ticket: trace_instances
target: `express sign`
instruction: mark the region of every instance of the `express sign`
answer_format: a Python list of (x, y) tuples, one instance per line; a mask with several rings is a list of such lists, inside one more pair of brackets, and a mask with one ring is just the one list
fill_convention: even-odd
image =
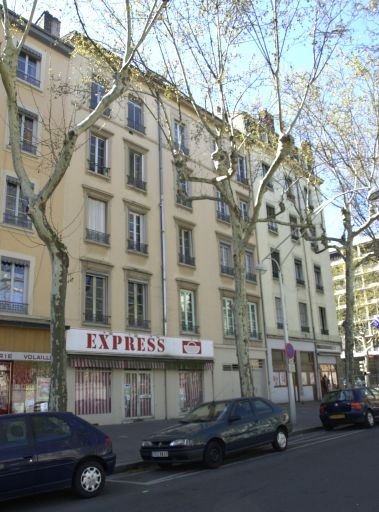
[(125, 355), (157, 357), (167, 357), (196, 358), (209, 359), (214, 357), (213, 341), (207, 340), (194, 340), (182, 338), (178, 338), (138, 335), (131, 333), (113, 333), (80, 329), (71, 329), (67, 332), (66, 343), (66, 348), (68, 353), (78, 353), (110, 355)]

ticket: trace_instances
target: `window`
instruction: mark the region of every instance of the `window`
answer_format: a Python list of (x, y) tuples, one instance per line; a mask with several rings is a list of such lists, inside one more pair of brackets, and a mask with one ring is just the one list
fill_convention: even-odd
[(322, 278), (321, 269), (319, 266), (315, 265), (314, 268), (315, 282), (316, 286), (316, 290), (320, 292), (324, 292), (323, 282)]
[[(311, 238), (312, 236), (314, 239), (317, 235), (316, 227), (315, 226), (311, 226), (309, 229)], [(318, 245), (317, 241), (311, 241), (311, 249), (315, 252), (319, 251), (318, 250)]]
[(272, 276), (275, 278), (279, 278), (280, 270), (280, 255), (279, 251), (275, 250), (271, 250), (271, 258), (272, 272)]
[(33, 429), (35, 439), (37, 443), (46, 442), (50, 442), (54, 440), (59, 440), (71, 437), (71, 429), (68, 423), (62, 419), (57, 417), (51, 416), (40, 415), (38, 416), (32, 417)]
[(6, 196), (4, 218), (3, 217), (4, 223), (11, 224), (20, 227), (31, 229), (32, 225), (31, 219), (27, 216), (28, 204), (27, 200), (23, 197), (19, 183), (17, 179), (9, 176), (6, 177)]
[(248, 302), (248, 306), (249, 322), (250, 337), (253, 339), (258, 339), (259, 337), (258, 321), (257, 314), (257, 305), (254, 303)]
[(305, 285), (304, 275), (303, 273), (302, 260), (298, 258), (295, 258), (294, 263), (295, 267), (295, 271), (296, 283), (303, 286)]
[(240, 400), (234, 404), (232, 415), (238, 417), (242, 419), (249, 418), (251, 422), (251, 419), (253, 414), (251, 406), (249, 401), (247, 400)]
[(97, 323), (109, 325), (110, 321), (110, 318), (107, 313), (108, 311), (107, 299), (108, 289), (108, 280), (107, 276), (102, 275), (90, 272), (87, 272), (85, 276), (85, 322)]
[(254, 270), (254, 256), (252, 251), (246, 251), (245, 254), (245, 265), (246, 279), (247, 281), (256, 282), (256, 274)]
[(297, 217), (295, 216), (290, 215), (289, 220), (290, 222), (291, 238), (294, 241), (298, 241), (300, 237), (299, 233), (299, 229), (297, 227)]
[(14, 313), (27, 314), (28, 310), (27, 297), (28, 288), (29, 264), (28, 262), (3, 256), (1, 259), (0, 286), (0, 311)]
[(268, 403), (260, 399), (254, 399), (253, 401), (253, 405), (255, 412), (259, 419), (260, 418), (264, 418), (272, 415), (273, 411), (272, 406)]
[[(104, 95), (106, 91), (104, 86), (101, 84), (97, 82), (93, 81), (91, 85), (90, 108), (94, 110), (99, 103)], [(103, 115), (107, 117), (111, 116), (111, 110), (112, 109), (108, 108), (104, 110)]]
[(188, 208), (192, 208), (192, 202), (189, 198), (190, 192), (190, 183), (186, 180), (181, 178), (178, 172), (177, 175), (177, 195), (176, 202), (182, 206), (184, 206)]
[(87, 241), (91, 241), (108, 245), (110, 240), (110, 236), (107, 232), (107, 202), (94, 198), (88, 197), (87, 202), (87, 216), (86, 239)]
[(275, 297), (275, 306), (276, 314), (277, 328), (279, 329), (283, 329), (284, 325), (283, 310), (282, 301), (280, 297)]
[(21, 418), (14, 416), (15, 417), (2, 418), (2, 422), (0, 424), (0, 436), (2, 451), (2, 455), (5, 454), (3, 460), (14, 458), (15, 454), (14, 455), (15, 450), (23, 449), (26, 450), (30, 442), (27, 435), (27, 422), (26, 418)]
[(295, 196), (293, 188), (293, 181), (289, 176), (285, 177), (285, 187), (287, 198), (293, 201), (295, 200)]
[(111, 380), (112, 374), (111, 370), (93, 369), (76, 369), (75, 374), (75, 414), (80, 415), (103, 414), (107, 414), (111, 413)]
[(128, 249), (134, 251), (141, 252), (139, 253), (147, 254), (148, 250), (148, 246), (145, 242), (145, 215), (137, 212), (129, 211), (128, 214)]
[(131, 280), (128, 280), (128, 323), (129, 327), (145, 329), (150, 329), (150, 321), (148, 320), (147, 307), (147, 284), (143, 282)]
[(219, 247), (220, 245), (220, 270), (222, 274), (226, 274), (232, 276), (234, 276), (234, 270), (232, 260), (231, 247), (228, 243), (224, 242), (220, 242)]
[(248, 215), (249, 207), (248, 202), (241, 200), (239, 202), (240, 214), (242, 219), (246, 221), (248, 220)]
[(220, 192), (218, 190), (217, 193), (217, 203), (216, 201), (217, 206), (216, 215), (217, 215), (217, 219), (226, 222), (230, 223), (230, 212), (229, 207), (225, 201), (223, 199)]
[(195, 295), (194, 291), (181, 289), (180, 292), (181, 321), (181, 331), (187, 333), (198, 333), (199, 329), (196, 324), (195, 307)]
[(234, 315), (234, 310), (233, 299), (224, 297), (223, 300), (223, 315), (224, 331), (224, 335), (227, 336), (234, 336), (235, 334)]
[(188, 133), (187, 127), (185, 124), (175, 120), (174, 125), (174, 144), (176, 149), (179, 150), (183, 151), (184, 154), (189, 155), (188, 138)]
[(144, 134), (145, 132), (145, 128), (143, 122), (143, 106), (141, 101), (129, 97), (128, 102), (128, 127), (133, 129)]
[(38, 116), (35, 114), (24, 109), (18, 108), (18, 115), (20, 131), (20, 142), (22, 151), (24, 151), (36, 155), (37, 151), (37, 134)]
[(270, 205), (266, 205), (266, 209), (268, 222), (268, 229), (269, 231), (277, 234), (278, 232), (278, 226), (276, 222), (275, 221), (275, 209), (274, 207)]
[(179, 228), (179, 262), (188, 265), (195, 266), (195, 259), (193, 256), (192, 233), (192, 230), (184, 228)]
[(23, 80), (36, 87), (40, 87), (41, 61), (42, 55), (38, 52), (31, 48), (24, 45), (18, 57), (17, 69), (16, 74), (17, 78)]
[(237, 181), (243, 184), (248, 184), (246, 158), (242, 156), (238, 156), (237, 169)]
[(131, 149), (129, 151), (129, 165), (128, 184), (133, 186), (142, 190), (146, 190), (146, 183), (144, 180), (144, 155)]
[(319, 307), (319, 314), (320, 322), (321, 334), (328, 335), (329, 333), (327, 321), (326, 307)]
[(99, 175), (104, 176), (109, 176), (110, 169), (108, 166), (108, 140), (91, 133), (90, 136), (90, 149), (89, 170)]
[(299, 307), (300, 321), (301, 331), (304, 332), (309, 332), (310, 330), (308, 321), (307, 304), (302, 302), (299, 302)]
[[(262, 177), (264, 178), (269, 170), (270, 166), (267, 164), (262, 162), (261, 165), (261, 169)], [(267, 186), (268, 189), (273, 190), (273, 185), (271, 181), (269, 181), (266, 186)]]

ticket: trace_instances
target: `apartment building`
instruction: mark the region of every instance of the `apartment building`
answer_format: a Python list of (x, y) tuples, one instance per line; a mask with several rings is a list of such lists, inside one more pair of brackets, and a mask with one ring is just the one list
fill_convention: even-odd
[[(354, 247), (355, 251), (354, 259), (355, 263), (362, 262), (356, 269), (354, 273), (355, 306), (354, 323), (354, 374), (357, 379), (375, 386), (379, 383), (379, 331), (372, 323), (373, 319), (379, 314), (379, 262), (375, 256), (367, 260), (367, 255), (373, 251), (373, 240), (365, 239), (357, 242)], [(343, 260), (337, 252), (333, 251), (330, 255), (338, 323), (342, 340), (344, 336), (342, 326), (346, 304), (345, 273), (345, 268)]]
[[(134, 84), (127, 95), (105, 112), (101, 120), (80, 139), (69, 169), (51, 203), (52, 215), (70, 253), (70, 265), (66, 308), (68, 371), (68, 409), (94, 422), (106, 424), (140, 418), (176, 418), (201, 401), (239, 396), (240, 390), (234, 327), (234, 272), (231, 251), (230, 211), (221, 200), (192, 201), (188, 198), (198, 185), (179, 180), (162, 126), (160, 105), (142, 84)], [(255, 265), (273, 251), (291, 252), (293, 267), (283, 261), (281, 267), (286, 283), (286, 295), (291, 339), (296, 351), (295, 381), (298, 400), (316, 399), (321, 364), (334, 365), (339, 350), (328, 256), (313, 252), (308, 241), (291, 239), (291, 227), (280, 226), (275, 233), (272, 223), (260, 225), (251, 238), (245, 259), (250, 329), (249, 355), (254, 378), (255, 394), (286, 402), (286, 383), (282, 373), (284, 346), (280, 318), (275, 316), (278, 295), (276, 276), (257, 276)], [(6, 399), (2, 411), (29, 410), (46, 400), (49, 381), (49, 290), (48, 255), (29, 222), (12, 167), (4, 117), (2, 135), (0, 254), (2, 263), (0, 298), (0, 366), (2, 373), (0, 392)], [(24, 51), (28, 71), (18, 79), (23, 97), (20, 115), (25, 117), (25, 160), (38, 188), (44, 183), (43, 156), (48, 152), (45, 119), (78, 119), (83, 119), (104, 94), (106, 80), (88, 60), (72, 52), (72, 46), (61, 42), (46, 29), (34, 26)], [(191, 108), (183, 103), (180, 116), (175, 102), (164, 100), (175, 143), (183, 149), (192, 165), (208, 176), (212, 171), (211, 153), (213, 141), (200, 132)], [(246, 212), (252, 184), (261, 178), (255, 171), (271, 162), (270, 140), (266, 140), (258, 149), (239, 156), (238, 174), (232, 180), (241, 210)], [(48, 67), (56, 85), (70, 77), (71, 83), (86, 84), (84, 98), (54, 96), (48, 86)], [(280, 193), (275, 184), (267, 192), (267, 212), (275, 205)], [(300, 259), (303, 284), (294, 279), (298, 270)], [(0, 99), (5, 106), (5, 95), (2, 88)], [(304, 187), (297, 179), (295, 187)]]

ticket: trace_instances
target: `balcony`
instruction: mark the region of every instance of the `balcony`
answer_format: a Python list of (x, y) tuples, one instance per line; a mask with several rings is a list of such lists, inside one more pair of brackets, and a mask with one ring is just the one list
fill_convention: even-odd
[(198, 335), (200, 331), (199, 326), (195, 325), (190, 322), (182, 322), (181, 325), (181, 329), (182, 333), (189, 334), (194, 334)]
[(32, 222), (30, 218), (28, 217), (26, 213), (17, 214), (12, 212), (5, 212), (3, 216), (3, 222), (7, 224), (11, 224), (20, 227), (28, 229), (32, 229)]
[(192, 208), (192, 200), (191, 200), (182, 193), (177, 193), (176, 202), (180, 205), (188, 208)]
[(128, 127), (141, 133), (145, 134), (145, 127), (138, 121), (134, 119), (128, 117), (127, 125)]
[(316, 284), (316, 291), (322, 293), (324, 293), (324, 286), (319, 284)]
[(246, 272), (246, 280), (250, 282), (256, 283), (257, 281), (257, 277), (255, 273), (250, 272)]
[(135, 251), (143, 254), (147, 254), (148, 252), (148, 244), (142, 243), (140, 241), (136, 241), (131, 239), (128, 239), (128, 250)]
[(186, 265), (195, 266), (195, 257), (192, 256), (188, 254), (185, 254), (179, 253), (179, 262)]
[(231, 276), (234, 276), (234, 268), (228, 265), (221, 264), (220, 267), (220, 271), (223, 275), (224, 274)]
[(321, 329), (321, 334), (324, 335), (329, 335), (329, 330), (324, 328)]
[(278, 226), (275, 222), (271, 222), (269, 221), (267, 225), (268, 226), (268, 230), (273, 233), (278, 234)]
[(150, 330), (150, 321), (145, 319), (132, 317), (133, 316), (129, 316), (128, 319), (128, 326), (129, 328), (133, 328), (145, 330)]
[(174, 142), (175, 148), (176, 150), (181, 151), (186, 155), (188, 156), (189, 154), (189, 149), (185, 144), (181, 142), (176, 141)]
[(101, 324), (106, 325), (110, 325), (110, 322), (111, 316), (106, 314), (102, 312), (98, 312), (94, 313), (92, 312), (86, 311), (84, 317), (84, 321), (88, 323)]
[(39, 80), (33, 76), (27, 73), (22, 72), (21, 70), (17, 69), (16, 74), (17, 78), (18, 78), (30, 84), (39, 88), (40, 88), (40, 80)]
[(262, 333), (259, 332), (255, 330), (254, 331), (250, 331), (250, 339), (255, 340), (259, 340), (259, 342), (262, 338)]
[(37, 146), (27, 141), (23, 140), (20, 141), (21, 150), (32, 154), (35, 155), (37, 154)]
[(225, 222), (230, 223), (230, 213), (226, 212), (222, 210), (217, 210), (217, 219), (222, 221)]
[(237, 182), (244, 185), (248, 185), (248, 180), (247, 176), (238, 172), (237, 173), (236, 178), (237, 176)]
[(146, 182), (139, 178), (134, 176), (135, 175), (128, 175), (127, 180), (128, 185), (130, 185), (141, 190), (146, 191)]
[(110, 234), (109, 234), (86, 228), (86, 240), (104, 244), (109, 246), (110, 240)]
[(309, 326), (302, 325), (301, 328), (301, 332), (308, 333), (310, 332), (310, 330)]
[(300, 278), (296, 278), (296, 284), (300, 286), (305, 286), (305, 280)]
[(28, 305), (27, 303), (17, 302), (6, 301), (0, 300), (0, 312), (19, 314), (24, 314), (24, 315), (28, 314)]
[(224, 328), (224, 336), (234, 337), (235, 335), (235, 328), (234, 326), (232, 327)]
[(110, 168), (103, 165), (103, 164), (90, 160), (89, 159), (89, 163), (88, 167), (90, 171), (94, 173), (105, 177), (109, 177), (110, 173)]

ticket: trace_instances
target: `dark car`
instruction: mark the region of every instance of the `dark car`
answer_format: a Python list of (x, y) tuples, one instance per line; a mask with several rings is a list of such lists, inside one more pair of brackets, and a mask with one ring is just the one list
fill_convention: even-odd
[(196, 408), (181, 420), (180, 424), (167, 428), (143, 441), (140, 450), (141, 457), (146, 461), (157, 463), (161, 467), (167, 466), (174, 462), (203, 461), (208, 468), (216, 468), (220, 466), (225, 456), (233, 452), (244, 451), (255, 446), (272, 443), (274, 449), (279, 451), (284, 450), (287, 446), (288, 435), (291, 430), (291, 426), (287, 412), (282, 408), (265, 399), (259, 398), (241, 398), (228, 400), (204, 403)]
[(339, 389), (328, 392), (325, 394), (320, 405), (320, 419), (325, 429), (331, 429), (336, 426), (346, 424), (362, 424), (368, 427), (374, 427), (375, 420), (379, 419), (379, 391), (372, 388), (364, 387)]
[(38, 413), (15, 414), (0, 416), (0, 500), (47, 491), (71, 487), (81, 497), (89, 498), (98, 495), (103, 489), (105, 482), (105, 475), (113, 472), (116, 457), (113, 452), (111, 439), (98, 429), (71, 413), (57, 413), (44, 412)]

